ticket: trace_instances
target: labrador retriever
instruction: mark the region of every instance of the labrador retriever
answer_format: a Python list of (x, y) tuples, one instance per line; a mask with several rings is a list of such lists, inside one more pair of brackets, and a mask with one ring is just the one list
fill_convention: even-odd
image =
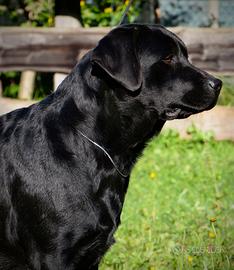
[(158, 134), (167, 120), (186, 118), (192, 114), (211, 109), (216, 103), (222, 84), (220, 80), (195, 67), (189, 62), (187, 50), (183, 42), (174, 34), (159, 25), (130, 24), (115, 28), (101, 40), (95, 48), (85, 55), (55, 92), (37, 104), (8, 113), (0, 117), (0, 270), (98, 270), (98, 265), (103, 255), (114, 242), (113, 235), (119, 225), (121, 213), (132, 167), (144, 148), (147, 141)]

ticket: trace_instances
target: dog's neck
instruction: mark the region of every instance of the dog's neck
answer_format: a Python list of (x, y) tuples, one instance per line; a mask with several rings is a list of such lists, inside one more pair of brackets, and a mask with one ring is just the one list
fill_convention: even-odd
[[(118, 163), (128, 160), (123, 167), (130, 167), (126, 170), (129, 171), (131, 166), (135, 163), (136, 158), (140, 155), (145, 146), (146, 142), (156, 134), (159, 133), (165, 122), (157, 119), (156, 113), (147, 110), (137, 97), (133, 97), (129, 96), (125, 93), (125, 89), (109, 88), (105, 82), (101, 79), (92, 74), (92, 67), (88, 56), (78, 65), (77, 65), (68, 77), (61, 85), (58, 90), (58, 95), (63, 95), (66, 100), (62, 109), (60, 110), (61, 118), (74, 129), (78, 129), (90, 139), (103, 147), (113, 158)], [(66, 95), (65, 91), (71, 91)]]

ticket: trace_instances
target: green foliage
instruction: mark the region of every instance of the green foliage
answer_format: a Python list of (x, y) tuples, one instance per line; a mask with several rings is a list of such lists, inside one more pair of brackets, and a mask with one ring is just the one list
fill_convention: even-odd
[[(100, 1), (96, 0), (92, 1), (89, 1), (85, 0), (87, 1), (82, 1), (80, 2), (83, 21), (85, 27), (96, 26), (114, 26), (118, 25), (125, 10), (129, 2), (130, 1), (108, 0)], [(128, 20), (129, 22), (133, 22), (139, 14), (139, 10), (136, 6), (136, 2), (139, 2), (139, 0), (135, 0), (134, 5), (131, 6), (128, 13)]]
[(0, 73), (0, 78), (3, 84), (3, 96), (14, 98), (17, 98), (19, 89), (20, 73), (20, 72), (11, 71), (9, 72), (4, 72)]
[(203, 132), (198, 130), (194, 124), (187, 129), (187, 134), (190, 135), (191, 142), (198, 143), (204, 143), (209, 142), (211, 143), (214, 138), (214, 136), (213, 132)]
[(52, 0), (36, 0), (38, 1), (32, 0), (24, 0), (24, 1), (26, 5), (25, 10), (27, 11), (28, 15), (28, 21), (23, 25), (36, 26), (46, 26), (48, 27), (53, 25), (54, 21), (54, 1)]
[(0, 25), (7, 26), (19, 25), (28, 26), (53, 26), (54, 8), (54, 0), (24, 0), (20, 1), (12, 0), (0, 0)]
[[(15, 0), (0, 0), (0, 25), (7, 25), (11, 26), (15, 25), (30, 26), (53, 26), (54, 22), (54, 0), (21, 0), (23, 1)], [(123, 1), (117, 0), (106, 0), (102, 1), (94, 0), (81, 0), (80, 2), (83, 21), (85, 27), (96, 26), (115, 26), (119, 23), (123, 13), (129, 2), (128, 0)], [(139, 14), (140, 10), (140, 0), (135, 0), (128, 13), (127, 20), (128, 22), (132, 22), (136, 19)]]
[(102, 270), (141, 270), (208, 269), (230, 270), (234, 268), (231, 259), (233, 255), (233, 239), (234, 235), (233, 224), (234, 213), (232, 205), (233, 201), (232, 191), (233, 187), (234, 163), (234, 144), (226, 141), (216, 142), (209, 134), (202, 134), (193, 127), (190, 131), (192, 140), (181, 140), (175, 131), (164, 131), (162, 135), (152, 140), (144, 152), (133, 171), (122, 215), (122, 224), (116, 234), (117, 242), (106, 255), (101, 266)]
[(26, 20), (26, 17), (24, 13), (24, 10), (20, 5), (18, 1), (14, 1), (10, 0), (9, 1), (5, 0), (0, 0), (0, 25), (6, 26), (19, 25)]
[[(9, 72), (4, 72), (0, 73), (0, 80), (2, 81), (3, 85), (3, 96), (13, 98), (17, 98), (18, 96), (19, 90), (20, 76), (21, 72), (18, 72), (13, 71)], [(53, 73), (37, 73), (36, 75), (35, 88), (33, 95), (33, 99), (38, 100), (39, 100), (50, 94), (53, 88)]]
[(48, 95), (52, 93), (53, 89), (53, 73), (37, 73), (36, 77), (35, 88), (33, 95), (33, 99), (36, 100), (40, 100), (44, 98)]

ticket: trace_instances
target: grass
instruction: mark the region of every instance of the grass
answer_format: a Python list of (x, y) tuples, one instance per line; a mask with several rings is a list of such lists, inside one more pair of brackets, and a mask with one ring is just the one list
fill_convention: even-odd
[(115, 236), (117, 242), (106, 255), (101, 266), (101, 270), (146, 270), (203, 269), (222, 270), (234, 269), (232, 252), (234, 239), (233, 224), (234, 213), (233, 194), (234, 164), (234, 144), (226, 141), (218, 142), (214, 141), (210, 135), (201, 133), (191, 128), (192, 140), (181, 140), (177, 134), (171, 131), (163, 134), (151, 141), (133, 171), (122, 215), (122, 223)]

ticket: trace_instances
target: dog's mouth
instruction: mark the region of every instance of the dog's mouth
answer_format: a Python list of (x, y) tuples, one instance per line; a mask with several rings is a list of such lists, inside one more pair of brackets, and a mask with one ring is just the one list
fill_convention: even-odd
[(192, 115), (192, 114), (196, 114), (201, 112), (205, 110), (209, 110), (210, 108), (214, 106), (215, 105), (209, 105), (208, 107), (200, 108), (196, 108), (188, 106), (180, 105), (180, 106), (167, 109), (164, 113), (165, 120), (183, 119), (188, 117)]
[(179, 108), (170, 108), (172, 109), (167, 109), (165, 112), (165, 116), (167, 120), (172, 120), (178, 118), (178, 117), (182, 110)]
[(178, 107), (176, 106), (165, 110), (164, 115), (165, 120), (183, 119), (188, 117), (192, 115), (192, 114), (196, 114), (204, 111), (209, 110), (215, 106), (216, 105), (216, 101), (214, 102), (213, 102), (207, 106), (205, 106), (202, 108), (196, 108), (188, 106), (180, 105)]
[(179, 106), (181, 107), (176, 107), (168, 109), (164, 112), (164, 116), (165, 120), (183, 119), (189, 117), (190, 115), (198, 113), (202, 111), (203, 110), (196, 109), (189, 107), (183, 106)]

